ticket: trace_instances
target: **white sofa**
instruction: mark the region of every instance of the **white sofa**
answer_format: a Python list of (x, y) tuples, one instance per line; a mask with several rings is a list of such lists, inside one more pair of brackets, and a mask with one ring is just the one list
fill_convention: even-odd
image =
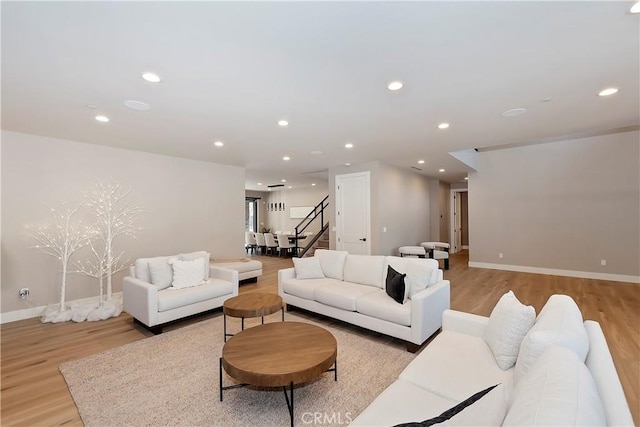
[[(225, 300), (238, 295), (239, 281), (239, 271), (219, 267), (209, 264), (210, 253), (201, 251), (188, 254), (137, 259), (130, 269), (130, 275), (123, 279), (123, 309), (137, 321), (150, 329), (155, 333), (161, 333), (163, 324), (192, 315), (217, 308), (222, 306)], [(203, 267), (200, 285), (176, 289), (172, 285), (172, 274), (171, 265), (167, 262), (174, 259), (185, 260), (192, 260), (196, 258), (202, 258)]]
[[(503, 370), (498, 367), (492, 351), (483, 338), (490, 318), (456, 311), (446, 310), (443, 316), (442, 332), (409, 364), (396, 381), (383, 391), (350, 425), (355, 426), (387, 426), (424, 421), (440, 415), (475, 393), (495, 384), (501, 385), (442, 425), (633, 425), (633, 420), (602, 330), (597, 322), (577, 320), (586, 332), (582, 338), (575, 327), (573, 331), (561, 325), (569, 318), (564, 314), (554, 319), (555, 331), (534, 331), (543, 315), (542, 311), (522, 342), (515, 367)], [(553, 343), (540, 349), (541, 353), (521, 376), (516, 373), (526, 357), (523, 348), (527, 341), (538, 344), (553, 336)], [(584, 363), (572, 348), (580, 339), (585, 341), (586, 357)]]
[[(278, 274), (279, 293), (286, 305), (297, 307), (321, 314), (406, 341), (408, 351), (415, 351), (433, 334), (441, 327), (442, 314), (450, 305), (450, 282), (443, 279), (443, 274), (435, 260), (386, 256), (351, 255), (344, 251), (337, 251), (319, 249), (315, 251), (314, 258), (319, 261), (321, 271), (318, 278), (302, 278), (295, 268), (280, 270)], [(410, 271), (415, 283), (421, 276), (423, 279), (419, 285), (426, 288), (415, 292), (402, 304), (395, 301), (385, 292), (386, 277), (389, 265), (401, 273)]]

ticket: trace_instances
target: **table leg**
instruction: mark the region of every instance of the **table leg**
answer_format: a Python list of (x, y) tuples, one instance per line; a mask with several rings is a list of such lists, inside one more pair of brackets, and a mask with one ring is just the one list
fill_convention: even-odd
[(284, 316), (284, 310), (285, 312), (284, 307), (284, 305), (281, 309), (282, 319), (283, 323), (285, 321)]
[(245, 321), (244, 317), (240, 318), (242, 319), (241, 322), (241, 330), (244, 330), (244, 319)]
[(334, 367), (329, 369), (326, 371), (324, 372), (329, 372), (333, 371), (334, 373), (334, 381), (337, 381), (338, 368), (337, 367), (337, 358), (336, 361), (334, 363)]
[(283, 390), (285, 395), (286, 400), (290, 416), (291, 426), (292, 427), (294, 426), (294, 385), (292, 381), (290, 384), (290, 399), (289, 397), (286, 386), (283, 386)]

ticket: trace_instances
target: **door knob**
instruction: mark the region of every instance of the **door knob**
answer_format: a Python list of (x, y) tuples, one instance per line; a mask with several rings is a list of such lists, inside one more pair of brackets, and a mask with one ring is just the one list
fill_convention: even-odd
[(367, 239), (365, 238), (361, 238), (358, 240), (365, 242), (366, 242)]

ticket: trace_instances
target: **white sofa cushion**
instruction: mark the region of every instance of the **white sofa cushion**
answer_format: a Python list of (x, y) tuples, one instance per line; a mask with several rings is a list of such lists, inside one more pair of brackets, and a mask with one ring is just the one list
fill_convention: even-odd
[(499, 384), (492, 389), (477, 400), (447, 420), (437, 424), (439, 426), (501, 426), (507, 410), (507, 399), (505, 395), (504, 386)]
[(232, 293), (234, 285), (230, 282), (222, 279), (211, 278), (207, 283), (198, 286), (180, 289), (168, 288), (158, 292), (158, 311), (162, 312), (215, 298)]
[(545, 426), (549, 425), (560, 426), (602, 426), (607, 425), (603, 406), (595, 382), (588, 369), (573, 351), (561, 346), (551, 345), (537, 360), (530, 370), (518, 383), (513, 393), (510, 406), (503, 425), (510, 426)]
[(164, 256), (148, 258), (140, 258), (135, 260), (134, 265), (135, 278), (147, 283), (152, 283), (149, 268), (149, 262), (151, 261), (155, 262), (158, 261), (162, 261), (166, 262), (171, 259), (176, 258), (175, 254), (174, 256)]
[(323, 279), (288, 279), (282, 283), (282, 288), (284, 293), (313, 301), (314, 299), (314, 294), (315, 290), (332, 283), (342, 284), (342, 282), (335, 279), (325, 278)]
[(499, 368), (489, 347), (482, 338), (445, 330), (423, 349), (419, 356), (414, 359), (400, 375), (399, 377), (439, 395), (459, 402), (479, 391), (499, 383), (504, 385), (506, 394), (509, 395), (513, 387), (513, 368), (504, 371)]
[(385, 262), (385, 256), (356, 255), (348, 255), (345, 260), (343, 281), (364, 285), (373, 286), (384, 290), (384, 283), (381, 279), (383, 276), (383, 270)]
[(515, 379), (516, 383), (522, 379), (544, 351), (552, 345), (561, 345), (574, 351), (580, 360), (584, 362), (589, 349), (589, 340), (580, 310), (573, 299), (566, 295), (552, 295), (540, 312), (534, 325), (527, 334), (522, 342), (515, 367)]
[(196, 286), (203, 283), (203, 262), (202, 258), (197, 258), (190, 261), (183, 261), (176, 259), (170, 260), (169, 262), (173, 268), (173, 276), (172, 287), (178, 289)]
[(459, 402), (432, 393), (406, 380), (398, 379), (378, 395), (374, 401), (348, 425), (355, 427), (383, 427), (387, 427), (399, 424), (426, 420), (438, 415)]
[(320, 249), (316, 249), (314, 255), (314, 256), (319, 258), (322, 269), (325, 277), (334, 278), (334, 279), (343, 280), (344, 276), (344, 267), (348, 253), (347, 251), (339, 251)]
[(347, 282), (340, 282), (336, 283), (329, 283), (321, 287), (316, 288), (314, 292), (314, 300), (323, 304), (349, 311), (356, 311), (358, 298), (371, 293), (378, 292), (385, 292), (372, 286), (355, 284)]
[(203, 280), (209, 279), (209, 275), (210, 259), (211, 257), (209, 252), (203, 251), (194, 252), (185, 254), (180, 254), (179, 258), (183, 261), (191, 261), (200, 258), (203, 260)]
[(308, 257), (306, 258), (293, 258), (293, 261), (297, 280), (298, 279), (316, 279), (325, 277), (322, 270), (320, 263), (319, 258), (315, 257)]
[(372, 293), (367, 294), (358, 298), (356, 304), (356, 311), (362, 314), (401, 325), (407, 326), (411, 326), (411, 301), (409, 300), (403, 304), (399, 304), (387, 295), (385, 291), (380, 290)]
[(173, 281), (173, 270), (171, 264), (169, 264), (169, 260), (166, 260), (162, 258), (153, 258), (148, 261), (147, 265), (150, 277), (150, 283), (154, 285), (159, 289), (163, 289), (167, 288), (171, 286)]
[(513, 367), (517, 359), (522, 341), (531, 328), (534, 324), (536, 316), (535, 309), (531, 306), (526, 306), (519, 301), (511, 289), (501, 297), (492, 311), (483, 337), (491, 349), (499, 367), (504, 370)]
[(386, 279), (386, 274), (387, 266), (390, 266), (399, 272), (407, 274), (405, 282), (409, 289), (408, 297), (411, 298), (415, 294), (438, 281), (438, 262), (432, 259), (426, 259), (402, 257), (387, 256), (383, 274)]

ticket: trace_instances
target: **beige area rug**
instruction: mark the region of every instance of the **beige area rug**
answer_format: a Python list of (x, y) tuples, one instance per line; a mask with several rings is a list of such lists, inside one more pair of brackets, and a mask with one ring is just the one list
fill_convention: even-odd
[[(78, 360), (64, 363), (60, 367), (83, 421), (88, 426), (119, 426), (124, 425), (169, 426), (289, 426), (290, 420), (283, 389), (262, 390), (245, 387), (224, 391), (224, 402), (219, 402), (219, 360), (223, 344), (223, 325), (221, 316)], [(294, 390), (295, 425), (309, 425), (346, 425), (362, 411), (385, 388), (393, 382), (414, 356), (401, 347), (382, 342), (378, 337), (327, 326), (286, 312), (285, 320), (318, 324), (331, 332), (338, 342), (338, 382), (334, 381), (333, 372), (326, 373), (314, 382), (298, 386)], [(228, 331), (239, 331), (239, 319), (228, 318)], [(222, 380), (225, 386), (236, 382), (225, 373)], [(280, 320), (280, 312), (265, 318), (265, 322)], [(252, 325), (258, 319), (246, 319), (246, 326)]]

